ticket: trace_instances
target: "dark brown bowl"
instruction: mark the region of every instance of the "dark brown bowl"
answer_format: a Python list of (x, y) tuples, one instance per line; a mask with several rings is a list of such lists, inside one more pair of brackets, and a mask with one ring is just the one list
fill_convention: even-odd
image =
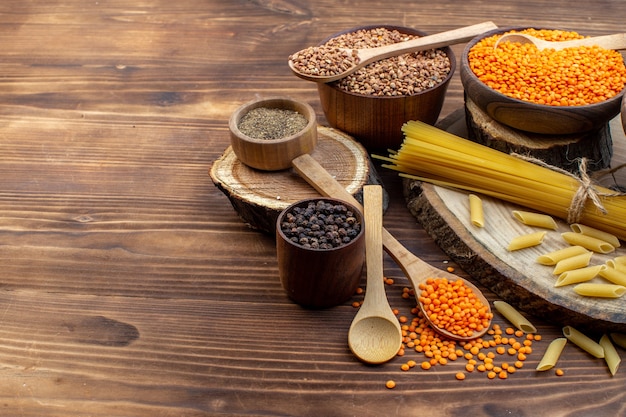
[[(368, 151), (394, 149), (399, 147), (403, 140), (402, 125), (409, 120), (419, 120), (432, 125), (436, 122), (440, 114), (448, 86), (456, 68), (456, 59), (450, 47), (441, 48), (450, 60), (450, 72), (446, 78), (436, 86), (413, 95), (393, 96), (378, 96), (357, 94), (343, 90), (334, 83), (318, 83), (318, 91), (323, 111), (330, 126), (343, 131), (352, 136), (364, 146)], [(335, 37), (362, 29), (386, 28), (392, 30), (397, 30), (402, 33), (424, 36), (423, 32), (411, 28), (386, 25), (369, 25), (354, 28), (335, 34), (322, 42), (322, 44)]]
[(621, 118), (624, 131), (626, 134), (626, 94), (623, 94), (621, 110)]
[(488, 37), (513, 30), (522, 30), (526, 27), (515, 27), (490, 31), (471, 40), (464, 49), (460, 62), (460, 76), (467, 98), (471, 99), (477, 106), (495, 120), (510, 127), (524, 131), (548, 135), (583, 133), (600, 129), (619, 113), (624, 90), (619, 94), (603, 102), (581, 106), (565, 106), (561, 107), (537, 104), (509, 97), (491, 88), (478, 79), (469, 66), (468, 54), (470, 49), (482, 39)]
[[(350, 204), (343, 201), (327, 197), (321, 197), (298, 201), (283, 210), (278, 217), (276, 224), (276, 244), (279, 274), (282, 285), (290, 299), (304, 307), (313, 308), (327, 308), (342, 304), (354, 295), (359, 285), (365, 260), (365, 254), (364, 221), (362, 212)], [(314, 249), (305, 247), (290, 240), (280, 226), (287, 213), (291, 212), (294, 207), (306, 207), (309, 202), (317, 202), (321, 200), (336, 205), (340, 204), (346, 206), (354, 215), (361, 227), (359, 233), (350, 242), (340, 246), (328, 249)]]

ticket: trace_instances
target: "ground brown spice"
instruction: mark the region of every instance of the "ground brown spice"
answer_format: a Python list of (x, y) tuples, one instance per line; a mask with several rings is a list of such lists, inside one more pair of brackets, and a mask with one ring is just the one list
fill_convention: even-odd
[(293, 135), (304, 129), (308, 123), (307, 119), (301, 114), (292, 110), (273, 108), (259, 107), (251, 110), (242, 117), (238, 125), (239, 130), (244, 134), (252, 138), (259, 139), (273, 140), (288, 137)]

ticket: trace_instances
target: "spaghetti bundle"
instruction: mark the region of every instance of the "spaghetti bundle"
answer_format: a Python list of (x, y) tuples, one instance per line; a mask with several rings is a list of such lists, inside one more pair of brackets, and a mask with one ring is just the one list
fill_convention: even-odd
[[(515, 156), (504, 153), (459, 137), (419, 121), (409, 121), (402, 127), (405, 137), (400, 149), (387, 157), (373, 156), (389, 163), (382, 166), (401, 172), (401, 176), (442, 186), (460, 189), (490, 196), (552, 215), (572, 222), (572, 207), (577, 205), (575, 221), (613, 234), (626, 241), (626, 197), (602, 186), (585, 184), (577, 177)], [(580, 190), (586, 186), (589, 193), (581, 197)]]

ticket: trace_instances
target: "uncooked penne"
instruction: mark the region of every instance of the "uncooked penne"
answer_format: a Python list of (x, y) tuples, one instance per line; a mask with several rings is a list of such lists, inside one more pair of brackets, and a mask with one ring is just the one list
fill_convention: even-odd
[(567, 339), (581, 348), (593, 356), (599, 358), (604, 358), (604, 351), (602, 346), (581, 332), (577, 330), (571, 326), (565, 326), (562, 330), (563, 334)]
[(566, 271), (559, 275), (554, 285), (555, 287), (559, 287), (589, 281), (594, 278), (599, 274), (601, 270), (608, 268), (606, 265), (595, 265), (593, 266)]
[(557, 229), (557, 224), (553, 218), (550, 215), (532, 212), (516, 210), (512, 212), (515, 219), (526, 225), (545, 228), (555, 230)]
[(618, 238), (614, 235), (610, 233), (578, 223), (575, 223), (570, 225), (573, 232), (578, 233), (592, 237), (606, 242), (610, 244), (615, 247), (620, 247), (620, 242)]
[(537, 232), (518, 236), (512, 239), (509, 244), (507, 248), (508, 251), (513, 251), (531, 247), (536, 246), (542, 243), (545, 236), (547, 232), (541, 231), (542, 232)]
[(581, 246), (576, 245), (574, 246), (570, 246), (557, 250), (539, 256), (536, 260), (539, 264), (546, 265), (555, 265), (560, 261), (564, 259), (583, 254), (587, 253), (591, 254), (591, 252)]
[(555, 266), (553, 270), (553, 275), (558, 275), (564, 272), (581, 268), (588, 266), (590, 262), (593, 252), (587, 250), (585, 253), (560, 260)]
[(626, 265), (626, 255), (622, 255), (624, 256), (618, 256), (614, 258), (613, 257), (613, 261), (617, 264)]
[(484, 222), (484, 211), (481, 198), (474, 194), (469, 194), (470, 219), (472, 224), (477, 227), (484, 227), (485, 223)]
[(607, 267), (599, 272), (599, 275), (612, 283), (617, 285), (626, 286), (626, 273), (611, 267)]
[(610, 259), (606, 261), (606, 264), (610, 267), (622, 272), (626, 273), (626, 264), (623, 264), (615, 261), (616, 258), (612, 259)]
[(626, 334), (620, 333), (611, 333), (611, 338), (615, 344), (616, 344), (625, 349), (626, 349)]
[(567, 338), (557, 338), (552, 341), (548, 346), (542, 358), (537, 366), (536, 370), (541, 371), (545, 371), (553, 368), (556, 364), (567, 342)]
[(495, 309), (503, 316), (512, 324), (517, 328), (522, 331), (528, 333), (536, 333), (537, 331), (536, 327), (517, 310), (509, 304), (503, 301), (494, 301), (493, 304)]
[(589, 250), (600, 253), (606, 254), (615, 251), (615, 247), (609, 243), (605, 241), (586, 235), (580, 233), (570, 232), (566, 232), (561, 234), (562, 238), (568, 243), (572, 245), (577, 245), (582, 246)]
[(624, 286), (613, 284), (587, 283), (583, 283), (576, 285), (573, 289), (576, 293), (582, 296), (592, 297), (609, 298), (618, 298), (622, 296), (626, 293), (626, 287)]
[(613, 345), (608, 335), (604, 334), (599, 341), (599, 345), (603, 348), (604, 352), (604, 358), (607, 365), (612, 375), (615, 375), (620, 365), (621, 359), (617, 351)]

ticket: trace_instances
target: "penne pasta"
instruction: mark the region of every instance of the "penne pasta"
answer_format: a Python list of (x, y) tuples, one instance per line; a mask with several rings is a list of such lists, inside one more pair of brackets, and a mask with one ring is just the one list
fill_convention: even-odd
[(553, 368), (556, 364), (567, 342), (567, 338), (557, 338), (550, 343), (546, 349), (542, 358), (537, 366), (536, 370), (541, 371), (545, 371)]
[(477, 227), (484, 227), (485, 223), (484, 222), (484, 211), (481, 198), (474, 194), (469, 194), (470, 218), (472, 224)]
[(606, 242), (610, 244), (615, 247), (620, 247), (620, 242), (618, 238), (614, 235), (610, 233), (578, 223), (575, 223), (570, 225), (573, 232), (578, 233), (592, 237)]
[(589, 251), (581, 246), (576, 245), (574, 246), (570, 246), (541, 255), (537, 259), (537, 263), (544, 265), (555, 265), (560, 261), (564, 259), (583, 254), (587, 253), (592, 254)]
[(608, 267), (605, 265), (596, 265), (567, 271), (560, 274), (554, 286), (559, 287), (589, 281), (598, 275), (600, 271)]
[(503, 316), (512, 324), (517, 328), (527, 333), (536, 333), (537, 331), (536, 327), (529, 322), (519, 311), (509, 304), (503, 301), (494, 301), (493, 304), (495, 309)]
[(611, 298), (618, 298), (622, 296), (626, 293), (626, 287), (624, 286), (612, 284), (584, 283), (576, 285), (573, 289), (576, 293), (582, 296), (592, 297)]
[(614, 260), (616, 259), (610, 259), (608, 260), (607, 260), (606, 264), (611, 268), (618, 270), (618, 271), (626, 273), (626, 264), (619, 263)]
[(626, 349), (626, 334), (620, 333), (611, 333), (611, 338), (614, 343), (625, 349)]
[(603, 270), (599, 272), (599, 275), (614, 284), (624, 286), (626, 287), (626, 273), (611, 267), (608, 267)]
[(550, 229), (555, 230), (557, 229), (557, 224), (553, 218), (550, 215), (526, 211), (516, 210), (512, 212), (514, 218), (522, 223), (526, 225)]
[(605, 241), (586, 235), (580, 233), (570, 232), (566, 232), (561, 234), (562, 238), (568, 243), (572, 245), (577, 245), (582, 246), (589, 250), (599, 253), (607, 254), (615, 251), (615, 247), (609, 243)]
[(592, 256), (594, 252), (586, 251), (585, 253), (568, 258), (563, 259), (558, 262), (553, 270), (553, 275), (558, 275), (564, 272), (581, 268), (588, 266)]
[(621, 359), (618, 353), (612, 343), (611, 340), (607, 334), (604, 334), (599, 341), (599, 345), (603, 348), (604, 352), (604, 358), (607, 365), (611, 374), (611, 375), (615, 375), (620, 365)]
[(624, 256), (618, 256), (614, 258), (613, 257), (613, 261), (617, 264), (626, 265), (626, 255), (622, 255)]
[(512, 239), (507, 248), (508, 251), (513, 251), (522, 249), (527, 248), (541, 244), (547, 232), (543, 231), (518, 236)]
[(604, 358), (604, 351), (602, 347), (597, 343), (581, 332), (577, 330), (571, 326), (565, 326), (562, 330), (565, 337), (570, 341), (593, 356), (597, 358)]

